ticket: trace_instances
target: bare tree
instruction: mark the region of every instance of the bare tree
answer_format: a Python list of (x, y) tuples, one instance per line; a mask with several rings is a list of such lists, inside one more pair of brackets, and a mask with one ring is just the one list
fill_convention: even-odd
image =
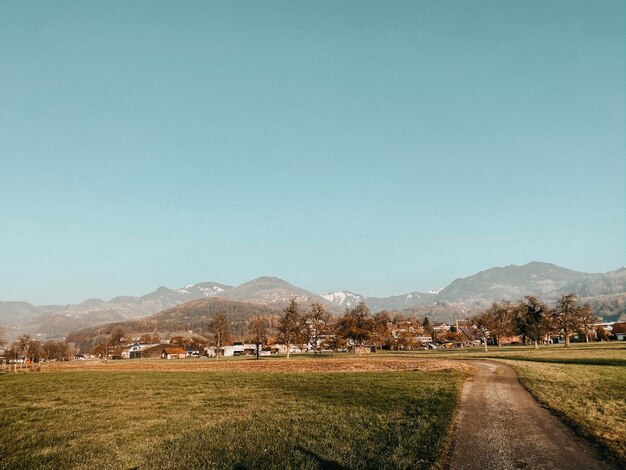
[(485, 352), (488, 352), (488, 341), (491, 337), (492, 319), (490, 315), (486, 311), (476, 316), (471, 320), (475, 328), (477, 334), (483, 342)]
[(158, 344), (161, 342), (161, 338), (156, 334), (143, 334), (139, 339), (140, 344), (141, 343), (148, 343)]
[(357, 306), (352, 309), (347, 310), (341, 320), (339, 326), (342, 336), (350, 340), (358, 351), (358, 354), (361, 355), (361, 348), (365, 341), (369, 340), (372, 335), (373, 323), (371, 316), (370, 311), (364, 302), (360, 302)]
[(260, 359), (260, 349), (262, 345), (266, 343), (267, 339), (268, 329), (268, 323), (266, 319), (258, 315), (250, 319), (249, 328), (251, 335), (252, 333), (253, 340), (256, 346), (256, 356), (257, 360)]
[(36, 362), (38, 363), (42, 355), (42, 348), (40, 342), (32, 338), (28, 335), (22, 335), (16, 342), (14, 347), (16, 350), (19, 356), (24, 358), (24, 362), (25, 364), (29, 362), (34, 366)]
[(574, 293), (570, 293), (562, 296), (557, 302), (555, 307), (552, 311), (552, 317), (559, 330), (563, 335), (565, 339), (565, 348), (570, 348), (570, 337), (572, 333), (576, 331), (579, 327), (580, 322), (579, 317), (579, 308), (577, 304), (577, 295)]
[(283, 311), (279, 319), (278, 330), (281, 339), (286, 343), (287, 349), (287, 359), (289, 359), (290, 355), (291, 344), (296, 341), (301, 331), (301, 315), (299, 310), (299, 306), (295, 298), (292, 298), (288, 306)]
[(378, 348), (382, 350), (382, 346), (390, 342), (392, 337), (391, 326), (392, 319), (391, 314), (385, 310), (378, 313), (374, 316), (373, 323), (373, 337), (375, 341)]
[(209, 331), (213, 334), (214, 344), (216, 348), (216, 360), (219, 359), (220, 350), (229, 339), (230, 333), (229, 323), (223, 311), (224, 310), (220, 310), (211, 321), (209, 325)]
[(313, 303), (305, 315), (304, 322), (304, 326), (308, 342), (313, 346), (314, 355), (318, 355), (319, 353), (323, 337), (328, 334), (330, 321), (331, 317), (322, 304), (318, 303)]
[(415, 343), (415, 338), (414, 334), (407, 330), (404, 329), (398, 333), (397, 340), (397, 350), (403, 349), (404, 350), (411, 350)]
[(341, 323), (341, 319), (339, 318), (330, 319), (329, 326), (328, 334), (325, 338), (325, 343), (332, 351), (334, 355), (337, 351), (345, 346), (346, 339), (342, 336), (340, 327)]
[(105, 360), (106, 361), (108, 357), (109, 350), (109, 346), (107, 342), (103, 342), (96, 344), (91, 350), (91, 354), (93, 354)]
[(77, 343), (71, 342), (61, 342), (61, 345), (63, 353), (63, 357), (67, 360), (68, 360), (74, 356), (79, 353), (79, 349), (76, 344)]
[(51, 360), (55, 359), (58, 360), (64, 357), (65, 347), (65, 343), (58, 341), (47, 341), (42, 344), (42, 355), (45, 360)]
[(550, 310), (548, 306), (541, 302), (535, 296), (526, 296), (520, 300), (516, 306), (515, 321), (518, 330), (523, 336), (528, 338), (533, 341), (535, 349), (538, 349), (538, 342), (546, 334), (546, 319), (550, 314)]
[(584, 304), (581, 308), (580, 306), (577, 313), (579, 324), (579, 332), (585, 336), (585, 342), (589, 342), (589, 337), (595, 334), (594, 327), (594, 323), (596, 323), (598, 319), (594, 314), (589, 304)]
[(496, 339), (498, 346), (502, 346), (502, 338), (511, 335), (515, 332), (515, 325), (514, 321), (515, 317), (515, 307), (508, 301), (501, 302), (494, 302), (486, 312), (490, 318), (490, 334)]
[(111, 332), (111, 337), (109, 342), (110, 346), (119, 346), (123, 344), (125, 340), (125, 336), (126, 332), (124, 330), (121, 326), (115, 326)]
[(597, 339), (600, 341), (608, 341), (609, 339), (609, 335), (607, 331), (601, 326), (597, 326), (595, 330), (595, 334)]

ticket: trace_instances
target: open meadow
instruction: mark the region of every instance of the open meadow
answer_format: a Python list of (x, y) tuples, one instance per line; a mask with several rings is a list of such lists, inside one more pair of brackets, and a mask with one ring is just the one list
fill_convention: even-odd
[(42, 373), (8, 374), (0, 377), (0, 428), (3, 438), (0, 454), (2, 469), (67, 468), (432, 468), (440, 465), (447, 450), (462, 381), (467, 374), (467, 367), (450, 361), (380, 358), (363, 358), (306, 360), (296, 358), (289, 360), (149, 360), (44, 364)]
[(542, 403), (577, 432), (599, 444), (604, 453), (620, 465), (626, 461), (626, 343), (597, 343), (564, 349), (560, 344), (536, 350), (524, 347), (492, 347), (488, 353), (478, 349), (395, 352), (380, 352), (360, 358), (345, 354), (315, 358), (309, 355), (294, 356), (289, 360), (274, 357), (257, 360), (247, 358), (166, 360), (80, 361), (42, 364), (42, 373), (24, 372), (0, 376), (0, 429), (4, 438), (0, 453), (1, 468), (311, 468), (438, 468), (445, 464), (462, 383), (472, 370), (462, 360), (479, 358), (502, 361), (515, 368), (524, 386)]

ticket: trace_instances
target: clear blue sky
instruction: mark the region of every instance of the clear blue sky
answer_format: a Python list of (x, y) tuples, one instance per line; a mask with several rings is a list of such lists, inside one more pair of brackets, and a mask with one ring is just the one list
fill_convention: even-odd
[(261, 275), (274, 275), (319, 293), (342, 289), (378, 296), (443, 287), (454, 279), (494, 266), (544, 261), (583, 271), (609, 271), (625, 264), (625, 36), (626, 3), (622, 1), (292, 1), (210, 2), (106, 1), (22, 2), (1, 0), (0, 5), (0, 300), (26, 300), (37, 304), (75, 302), (85, 298), (140, 295), (162, 285), (171, 287), (211, 280), (235, 285)]

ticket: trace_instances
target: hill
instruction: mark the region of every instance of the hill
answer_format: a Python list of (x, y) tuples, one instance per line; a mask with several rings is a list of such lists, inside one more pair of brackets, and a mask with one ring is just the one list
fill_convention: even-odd
[(598, 278), (601, 274), (594, 274), (578, 272), (547, 263), (533, 262), (520, 266), (514, 265), (489, 269), (468, 277), (457, 279), (439, 292), (438, 299), (449, 301), (467, 301), (477, 299), (485, 299), (490, 301), (494, 299), (504, 299), (513, 300), (526, 295), (533, 295), (545, 299), (555, 299), (565, 291), (570, 292), (567, 287), (577, 282)]
[(255, 302), (259, 304), (283, 308), (288, 304), (291, 298), (295, 298), (300, 303), (310, 304), (315, 302), (323, 304), (328, 308), (335, 310), (337, 306), (328, 300), (318, 295), (298, 287), (294, 286), (283, 280), (276, 277), (260, 277), (232, 289), (222, 293), (224, 298), (237, 301)]
[(231, 333), (242, 336), (247, 334), (246, 321), (257, 314), (265, 316), (275, 314), (277, 310), (255, 303), (230, 301), (219, 298), (210, 298), (199, 300), (193, 300), (183, 304), (143, 318), (112, 323), (83, 329), (70, 333), (67, 337), (67, 341), (74, 341), (84, 351), (88, 351), (103, 338), (111, 333), (115, 328), (120, 327), (126, 333), (126, 337), (138, 337), (144, 334), (156, 334), (165, 338), (181, 332), (202, 336), (207, 334), (210, 322), (218, 312), (223, 311), (231, 326)]

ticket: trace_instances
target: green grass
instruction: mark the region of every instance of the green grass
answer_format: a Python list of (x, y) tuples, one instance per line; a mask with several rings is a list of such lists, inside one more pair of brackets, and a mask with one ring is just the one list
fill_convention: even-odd
[(437, 465), (446, 447), (463, 374), (452, 371), (427, 372), (407, 371), (402, 372), (310, 373), (148, 372), (61, 372), (18, 374), (0, 377), (0, 431), (3, 443), (0, 447), (0, 465), (6, 469), (69, 468), (291, 468), (430, 468)]
[(497, 348), (492, 346), (487, 354), (479, 349), (431, 351), (410, 354), (417, 357), (466, 358), (484, 358), (502, 360), (515, 368), (522, 383), (538, 401), (545, 405), (578, 433), (593, 440), (610, 455), (622, 464), (626, 464), (626, 343), (622, 342), (574, 344), (569, 350), (560, 345), (542, 346), (539, 350), (518, 346)]
[(523, 385), (542, 403), (552, 410), (562, 419), (580, 434), (591, 438), (616, 456), (621, 462), (626, 463), (626, 366), (592, 365), (577, 363), (559, 362), (505, 361), (515, 368)]

